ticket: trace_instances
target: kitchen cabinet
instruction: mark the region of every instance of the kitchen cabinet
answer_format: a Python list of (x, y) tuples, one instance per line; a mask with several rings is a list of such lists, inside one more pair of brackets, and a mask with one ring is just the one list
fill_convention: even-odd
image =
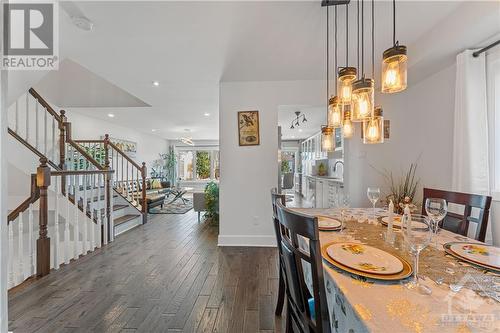
[(306, 200), (312, 203), (313, 207), (318, 208), (332, 208), (337, 207), (337, 202), (340, 195), (343, 190), (343, 183), (337, 179), (331, 179), (323, 177), (311, 176), (307, 176), (306, 186), (307, 190)]

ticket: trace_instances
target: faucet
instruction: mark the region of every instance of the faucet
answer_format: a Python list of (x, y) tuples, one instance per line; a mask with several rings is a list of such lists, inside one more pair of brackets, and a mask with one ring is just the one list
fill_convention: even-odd
[(336, 172), (337, 170), (337, 164), (340, 164), (338, 163), (342, 164), (343, 168), (344, 166), (344, 165), (343, 161), (339, 160), (337, 160), (334, 165), (333, 167), (333, 171)]

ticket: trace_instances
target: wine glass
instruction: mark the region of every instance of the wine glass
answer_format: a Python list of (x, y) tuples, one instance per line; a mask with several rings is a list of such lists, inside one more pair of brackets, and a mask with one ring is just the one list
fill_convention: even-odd
[(432, 236), (432, 220), (427, 216), (416, 214), (412, 214), (405, 225), (401, 226), (404, 228), (405, 238), (410, 250), (414, 255), (415, 259), (414, 264), (414, 271), (413, 280), (406, 285), (410, 289), (418, 289), (419, 293), (426, 295), (431, 294), (431, 289), (426, 286), (419, 283), (418, 271), (419, 267), (419, 260), (420, 252), (430, 243)]
[(376, 221), (375, 212), (375, 206), (380, 196), (380, 188), (376, 187), (368, 187), (367, 192), (368, 199), (370, 200), (373, 206), (373, 221)]
[(427, 198), (425, 204), (425, 209), (427, 214), (433, 222), (432, 228), (434, 233), (434, 239), (437, 245), (437, 235), (439, 227), (439, 222), (444, 219), (447, 213), (447, 205), (446, 200), (439, 198)]

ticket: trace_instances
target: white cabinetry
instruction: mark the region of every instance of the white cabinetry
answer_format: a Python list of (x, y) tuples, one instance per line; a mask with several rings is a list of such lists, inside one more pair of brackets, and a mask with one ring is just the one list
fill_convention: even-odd
[(330, 180), (326, 178), (312, 177), (308, 177), (308, 185), (309, 189), (308, 200), (309, 198), (315, 208), (332, 208), (336, 207), (337, 201), (342, 190), (343, 184), (337, 180)]

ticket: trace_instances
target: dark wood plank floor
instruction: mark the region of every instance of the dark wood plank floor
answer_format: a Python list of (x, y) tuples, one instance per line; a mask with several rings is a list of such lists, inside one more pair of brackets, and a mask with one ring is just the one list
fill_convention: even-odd
[(264, 248), (217, 248), (217, 228), (197, 223), (197, 215), (192, 211), (182, 215), (152, 215), (149, 223), (119, 236), (114, 243), (37, 281), (23, 289), (9, 294), (9, 329), (18, 332), (168, 332), (282, 332), (283, 320), (273, 315), (278, 282), (276, 249)]

